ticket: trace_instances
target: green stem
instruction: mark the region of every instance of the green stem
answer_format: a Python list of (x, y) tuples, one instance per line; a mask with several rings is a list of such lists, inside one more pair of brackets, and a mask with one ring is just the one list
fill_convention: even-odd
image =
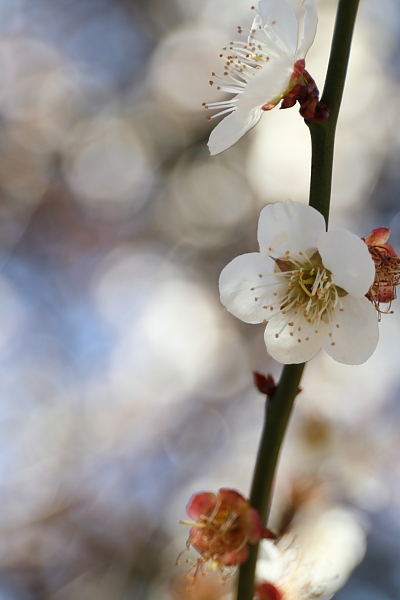
[[(298, 392), (300, 381), (305, 364), (287, 365), (283, 369), (279, 385), (272, 400), (267, 398), (265, 406), (265, 417), (263, 430), (253, 477), (253, 482), (250, 497), (250, 504), (259, 511), (263, 523), (267, 523), (270, 509), (271, 494), (278, 457), (281, 445), (289, 420), (294, 399)], [(257, 546), (251, 546), (248, 561), (241, 567), (238, 585), (238, 600), (251, 600), (253, 596), (253, 584), (258, 551)]]
[(312, 159), (309, 204), (322, 213), (328, 225), (331, 190), (335, 134), (343, 93), (353, 33), (355, 21), (360, 0), (340, 0), (338, 7), (326, 80), (321, 100), (331, 111), (329, 119), (321, 124), (308, 124), (310, 129), (312, 148)]
[[(359, 0), (339, 0), (331, 51), (324, 90), (321, 100), (331, 111), (329, 119), (323, 124), (309, 124), (312, 144), (312, 159), (309, 204), (319, 211), (328, 223), (330, 202), (335, 134), (345, 81), (352, 37), (359, 4)], [(250, 499), (251, 505), (259, 511), (264, 524), (268, 522), (275, 473), (281, 446), (304, 368), (304, 364), (298, 365), (285, 365), (278, 387), (273, 399), (266, 402), (266, 415), (253, 477)], [(258, 550), (258, 544), (250, 547), (249, 559), (240, 567), (237, 592), (237, 600), (253, 600), (254, 581)]]

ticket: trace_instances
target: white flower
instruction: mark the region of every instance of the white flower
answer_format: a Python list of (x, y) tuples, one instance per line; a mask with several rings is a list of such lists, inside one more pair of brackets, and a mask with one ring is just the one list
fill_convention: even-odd
[[(308, 513), (298, 514), (294, 529), (286, 533), (276, 542), (264, 539), (260, 544), (259, 559), (257, 563), (257, 578), (259, 582), (257, 600), (269, 600), (276, 597), (282, 600), (310, 600), (315, 599), (328, 600), (345, 584), (354, 569), (363, 560), (366, 549), (366, 534), (356, 514), (342, 506), (332, 506), (322, 511), (315, 506), (309, 506)], [(268, 594), (268, 584), (266, 589), (267, 594), (263, 594), (263, 582), (268, 582), (277, 590), (278, 594)]]
[(359, 237), (345, 230), (325, 231), (325, 222), (321, 214), (310, 206), (290, 201), (267, 206), (261, 211), (258, 229), (258, 238), (260, 253), (245, 254), (236, 258), (223, 269), (219, 281), (221, 301), (230, 313), (248, 323), (266, 322), (265, 341), (269, 354), (276, 360), (284, 364), (301, 363), (309, 360), (323, 347), (327, 353), (337, 361), (346, 364), (361, 364), (369, 358), (375, 349), (379, 337), (377, 313), (365, 296), (374, 281), (375, 268), (367, 246)]
[[(222, 109), (210, 119), (223, 114), (232, 113), (220, 122), (210, 135), (208, 145), (212, 155), (218, 154), (231, 146), (258, 122), (264, 111), (273, 108), (296, 84), (304, 69), (304, 58), (314, 39), (317, 23), (315, 0), (297, 0), (298, 11), (294, 6), (296, 0), (260, 0), (258, 4), (258, 13), (253, 22), (246, 42), (232, 42), (221, 56), (225, 61), (223, 76), (215, 79), (211, 84), (216, 83), (221, 91), (235, 95), (229, 100), (205, 104), (205, 108)], [(239, 34), (244, 32), (239, 28)]]

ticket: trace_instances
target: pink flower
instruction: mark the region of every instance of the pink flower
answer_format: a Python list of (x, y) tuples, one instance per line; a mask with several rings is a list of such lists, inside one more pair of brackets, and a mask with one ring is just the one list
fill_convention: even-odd
[(181, 521), (182, 524), (191, 526), (187, 544), (187, 548), (193, 547), (200, 555), (197, 562), (193, 565), (195, 569), (193, 580), (207, 562), (210, 570), (219, 570), (223, 571), (225, 567), (237, 567), (247, 560), (249, 552), (249, 545), (258, 543), (259, 539), (275, 537), (268, 529), (262, 527), (261, 519), (257, 510), (251, 507), (249, 501), (234, 489), (221, 488), (217, 494), (210, 492), (203, 492), (193, 495), (187, 507), (187, 513), (194, 522)]

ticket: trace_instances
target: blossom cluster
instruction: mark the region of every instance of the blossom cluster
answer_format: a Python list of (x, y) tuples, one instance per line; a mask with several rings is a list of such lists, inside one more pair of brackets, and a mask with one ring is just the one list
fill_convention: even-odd
[[(380, 226), (364, 239), (346, 230), (327, 230), (324, 216), (313, 207), (289, 200), (265, 206), (261, 212), (258, 225), (259, 251), (236, 257), (222, 271), (219, 280), (220, 300), (231, 314), (249, 324), (266, 324), (264, 337), (267, 350), (272, 358), (283, 364), (299, 364), (311, 360), (321, 348), (338, 363), (358, 365), (369, 359), (378, 344), (381, 313), (389, 313), (400, 281), (400, 259), (388, 241), (390, 230)], [(292, 0), (260, 0), (252, 26), (248, 32), (239, 27), (239, 34), (246, 34), (246, 41), (231, 42), (221, 55), (225, 62), (223, 77), (214, 75), (210, 84), (233, 96), (228, 100), (204, 104), (205, 108), (221, 110), (215, 116), (225, 117), (212, 132), (208, 143), (211, 154), (217, 154), (229, 148), (260, 120), (261, 116), (282, 101), (281, 108), (289, 108), (299, 102), (301, 115), (310, 122), (324, 122), (331, 112), (319, 99), (319, 92), (313, 79), (305, 69), (305, 57), (314, 39), (317, 22), (315, 0), (303, 0), (296, 6)], [(194, 582), (198, 574), (210, 570), (221, 571), (223, 581), (248, 559), (250, 546), (262, 542), (267, 553), (268, 573), (256, 584), (254, 600), (306, 600), (319, 597), (332, 598), (332, 585), (315, 587), (295, 543), (283, 537), (277, 542), (273, 533), (263, 526), (259, 514), (237, 490), (223, 488), (217, 493), (203, 492), (194, 495), (186, 508), (191, 521), (180, 522), (191, 527), (186, 549), (195, 549), (199, 556), (196, 562), (187, 561), (192, 567), (187, 575)], [(256, 375), (257, 387), (271, 399), (276, 387), (273, 379)]]

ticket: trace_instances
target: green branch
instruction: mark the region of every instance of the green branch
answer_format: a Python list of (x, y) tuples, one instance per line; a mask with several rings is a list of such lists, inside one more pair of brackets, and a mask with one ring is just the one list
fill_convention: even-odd
[[(329, 119), (321, 124), (309, 124), (312, 146), (312, 157), (309, 204), (320, 212), (328, 225), (331, 189), (335, 134), (345, 81), (352, 37), (359, 4), (359, 0), (339, 0), (331, 51), (324, 90), (321, 100), (331, 111)], [(277, 390), (272, 400), (267, 399), (264, 425), (253, 477), (250, 499), (251, 505), (259, 511), (264, 525), (268, 522), (269, 513), (276, 468), (282, 443), (305, 364), (298, 365), (285, 365)], [(237, 594), (237, 600), (253, 600), (254, 581), (258, 550), (258, 545), (253, 545), (250, 550), (249, 558), (239, 571)]]
[(340, 0), (338, 7), (326, 80), (321, 100), (331, 111), (329, 119), (321, 124), (308, 124), (310, 130), (312, 147), (312, 155), (310, 189), (309, 204), (323, 214), (328, 225), (331, 190), (335, 134), (343, 93), (353, 33), (355, 21), (360, 0)]

